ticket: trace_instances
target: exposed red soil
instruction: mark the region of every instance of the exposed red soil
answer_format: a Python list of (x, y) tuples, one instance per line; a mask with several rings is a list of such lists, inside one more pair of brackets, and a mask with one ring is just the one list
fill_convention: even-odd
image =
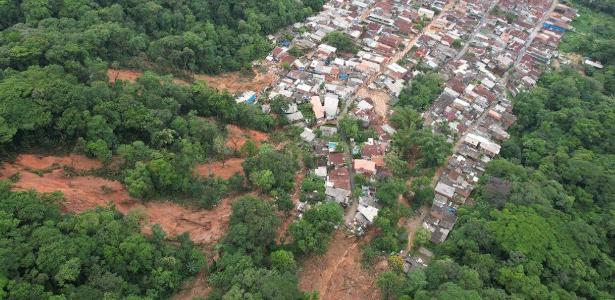
[(328, 300), (380, 299), (380, 292), (376, 283), (377, 275), (381, 272), (386, 269), (386, 262), (379, 263), (370, 271), (363, 269), (361, 265), (361, 251), (360, 246), (367, 242), (373, 234), (366, 235), (363, 239), (359, 240), (354, 236), (348, 236), (340, 230), (337, 230), (333, 237), (327, 253), (323, 256), (314, 256), (307, 259), (303, 264), (304, 268), (299, 274), (299, 285), (302, 290), (307, 291), (319, 291), (319, 299)]
[(226, 146), (234, 150), (240, 150), (243, 145), (249, 140), (250, 140), (259, 144), (267, 140), (270, 137), (267, 133), (255, 130), (249, 129), (244, 129), (239, 127), (235, 125), (227, 125), (226, 127), (228, 135), (227, 137)]
[(195, 169), (195, 172), (200, 175), (206, 177), (213, 175), (218, 176), (222, 178), (227, 179), (237, 173), (243, 174), (243, 169), (242, 164), (245, 159), (239, 158), (231, 158), (223, 162), (221, 161), (217, 161), (205, 164), (197, 165)]
[(371, 90), (364, 87), (358, 90), (356, 94), (358, 97), (369, 98), (373, 101), (374, 105), (374, 109), (381, 117), (386, 118), (388, 110), (390, 96), (386, 93), (380, 90)]
[(265, 73), (261, 73), (254, 70), (256, 76), (245, 75), (240, 72), (231, 72), (213, 76), (204, 74), (198, 74), (194, 76), (194, 80), (201, 80), (207, 82), (207, 85), (222, 91), (226, 90), (231, 93), (237, 93), (247, 91), (251, 91), (260, 92), (274, 83), (278, 77), (277, 73), (270, 69)]
[(68, 166), (81, 171), (102, 168), (102, 163), (97, 160), (88, 158), (81, 155), (72, 154), (65, 156), (58, 157), (54, 156), (41, 156), (30, 154), (23, 154), (18, 156), (16, 163), (28, 168), (41, 170), (50, 168), (55, 165)]
[(132, 83), (136, 82), (137, 79), (143, 75), (143, 72), (133, 70), (117, 69), (119, 70), (113, 69), (108, 69), (107, 72), (108, 79), (110, 83), (114, 83), (117, 79), (118, 80), (128, 81)]
[[(171, 237), (186, 232), (190, 233), (191, 240), (198, 244), (210, 244), (220, 239), (226, 231), (231, 213), (231, 199), (225, 199), (216, 207), (210, 210), (198, 210), (184, 207), (174, 203), (166, 202), (155, 202), (143, 203), (129, 196), (127, 192), (120, 182), (92, 176), (69, 176), (61, 166), (72, 166), (76, 169), (88, 169), (97, 166), (93, 161), (83, 156), (73, 155), (66, 157), (56, 157), (50, 156), (41, 158), (31, 155), (20, 155), (14, 163), (5, 163), (0, 170), (0, 179), (7, 179), (19, 171), (21, 179), (13, 185), (15, 190), (34, 190), (40, 192), (62, 192), (66, 200), (60, 204), (65, 212), (80, 212), (100, 206), (106, 206), (112, 203), (122, 214), (134, 210), (140, 210), (145, 217), (143, 231), (148, 234), (153, 224), (159, 224)], [(32, 173), (36, 170), (45, 170), (39, 174)]]
[[(218, 75), (214, 75), (198, 74), (194, 75), (194, 80), (206, 81), (207, 85), (220, 91), (224, 91), (225, 90), (231, 93), (238, 93), (246, 91), (253, 91), (260, 92), (271, 85), (277, 80), (278, 76), (270, 67), (266, 73), (261, 73), (254, 70), (255, 74), (254, 76), (242, 74), (241, 72), (231, 72)], [(118, 80), (125, 80), (133, 83), (144, 74), (140, 71), (121, 69), (108, 69), (107, 74), (110, 82), (112, 83)], [(173, 79), (173, 82), (177, 84), (189, 84), (185, 81), (180, 79)]]

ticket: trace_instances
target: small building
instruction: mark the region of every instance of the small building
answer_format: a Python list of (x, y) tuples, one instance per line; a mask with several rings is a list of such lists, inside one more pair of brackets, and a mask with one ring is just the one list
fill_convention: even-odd
[(256, 92), (252, 91), (246, 91), (238, 97), (236, 98), (236, 102), (239, 103), (254, 104), (252, 103), (256, 102), (257, 98)]
[(326, 199), (329, 201), (338, 203), (339, 204), (345, 206), (349, 203), (349, 201), (351, 193), (350, 191), (345, 189), (333, 187), (326, 187), (325, 192)]
[(324, 108), (320, 100), (320, 97), (318, 96), (312, 96), (310, 102), (312, 106), (312, 109), (315, 115), (316, 119), (320, 119), (324, 118), (325, 114)]
[(437, 193), (446, 197), (450, 199), (453, 198), (455, 192), (455, 188), (441, 181), (439, 181), (436, 186), (435, 191)]
[(338, 113), (339, 98), (337, 95), (328, 93), (330, 94), (325, 95), (324, 107), (326, 118), (326, 119), (331, 120), (336, 118)]
[(434, 15), (435, 17), (435, 12), (432, 10), (424, 8), (419, 8), (418, 12), (419, 16), (424, 17), (428, 19), (433, 19)]
[(369, 176), (370, 175), (374, 175), (376, 172), (376, 166), (375, 162), (369, 160), (361, 159), (354, 159), (353, 162), (353, 167), (356, 172), (365, 174)]
[(387, 68), (390, 72), (391, 76), (397, 79), (401, 79), (407, 74), (408, 70), (402, 67), (398, 64), (396, 63), (392, 63), (387, 66)]
[(302, 133), (300, 134), (300, 138), (306, 142), (311, 143), (316, 137), (316, 136), (312, 130), (306, 127)]
[(369, 225), (374, 224), (373, 223), (375, 219), (378, 214), (378, 208), (371, 206), (369, 206), (359, 205), (357, 210), (367, 221)]

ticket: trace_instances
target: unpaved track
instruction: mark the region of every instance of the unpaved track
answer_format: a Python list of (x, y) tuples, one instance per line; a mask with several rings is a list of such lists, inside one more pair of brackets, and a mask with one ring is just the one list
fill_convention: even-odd
[(353, 236), (348, 236), (339, 229), (333, 236), (328, 252), (322, 256), (314, 256), (307, 259), (303, 262), (303, 269), (299, 274), (300, 281), (299, 285), (302, 290), (307, 291), (319, 291), (319, 299), (331, 300), (380, 299), (380, 293), (376, 283), (377, 274), (386, 269), (386, 263), (380, 263), (375, 266), (373, 270), (366, 270), (361, 267), (361, 246), (365, 244), (373, 235), (366, 235), (363, 239), (359, 240)]

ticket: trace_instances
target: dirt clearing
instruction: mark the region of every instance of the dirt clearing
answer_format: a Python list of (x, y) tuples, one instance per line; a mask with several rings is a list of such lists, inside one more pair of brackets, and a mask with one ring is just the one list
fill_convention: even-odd
[(242, 164), (245, 159), (239, 158), (234, 158), (224, 161), (226, 162), (217, 161), (205, 164), (197, 165), (195, 169), (195, 172), (200, 175), (206, 177), (213, 175), (218, 176), (225, 179), (228, 179), (232, 176), (237, 173), (243, 174), (243, 169)]
[(64, 212), (80, 212), (100, 206), (106, 206), (112, 203), (121, 213), (127, 213), (132, 210), (138, 210), (142, 212), (146, 219), (144, 223), (143, 231), (147, 233), (153, 224), (159, 224), (171, 237), (187, 231), (192, 239), (196, 244), (210, 244), (220, 239), (226, 231), (230, 217), (232, 200), (225, 199), (216, 207), (210, 210), (198, 210), (185, 207), (169, 202), (155, 202), (143, 203), (131, 197), (120, 182), (92, 176), (70, 176), (64, 172), (63, 166), (70, 166), (79, 170), (93, 169), (99, 166), (98, 162), (79, 155), (75, 155), (60, 157), (52, 156), (40, 157), (33, 155), (20, 155), (14, 163), (5, 163), (0, 170), (0, 179), (6, 179), (19, 172), (20, 180), (14, 184), (14, 190), (33, 190), (46, 193), (58, 191), (63, 193), (66, 200), (61, 205)]
[(110, 83), (114, 83), (117, 79), (118, 80), (128, 81), (132, 83), (136, 82), (137, 79), (143, 75), (143, 72), (139, 71), (132, 70), (118, 69), (108, 69), (107, 72), (108, 78)]
[(373, 102), (375, 111), (381, 116), (386, 119), (388, 110), (388, 105), (390, 97), (387, 93), (379, 90), (370, 90), (364, 87), (362, 87), (357, 91), (356, 96), (364, 98), (370, 98)]
[(303, 268), (299, 275), (300, 279), (300, 288), (305, 291), (319, 291), (319, 299), (328, 300), (380, 299), (380, 293), (376, 283), (377, 274), (381, 272), (386, 268), (386, 264), (377, 264), (373, 270), (367, 271), (361, 267), (361, 253), (360, 246), (368, 239), (367, 235), (362, 241), (353, 236), (348, 236), (339, 229), (333, 236), (328, 252), (323, 256), (314, 256), (304, 261)]
[(267, 133), (255, 130), (241, 128), (235, 125), (227, 125), (226, 127), (228, 135), (227, 137), (226, 146), (234, 150), (239, 151), (244, 144), (249, 140), (259, 144), (267, 140), (269, 137)]
[(213, 76), (204, 74), (198, 74), (194, 76), (194, 80), (201, 80), (207, 82), (208, 86), (215, 88), (221, 91), (226, 90), (231, 93), (238, 93), (248, 91), (262, 92), (266, 88), (272, 85), (277, 80), (278, 76), (273, 70), (269, 69), (265, 73), (261, 73), (254, 69), (255, 76), (242, 74), (241, 72), (231, 72)]
[[(277, 72), (270, 67), (268, 67), (266, 72), (262, 73), (255, 69), (253, 70), (255, 75), (245, 74), (238, 72), (231, 72), (218, 75), (196, 74), (193, 79), (207, 82), (207, 85), (220, 91), (226, 90), (230, 93), (240, 93), (246, 91), (262, 92), (266, 88), (272, 85), (278, 78)], [(143, 75), (141, 71), (121, 69), (108, 69), (107, 72), (110, 84), (120, 79), (134, 83), (137, 79)], [(190, 84), (182, 79), (174, 79), (173, 82), (177, 84)]]

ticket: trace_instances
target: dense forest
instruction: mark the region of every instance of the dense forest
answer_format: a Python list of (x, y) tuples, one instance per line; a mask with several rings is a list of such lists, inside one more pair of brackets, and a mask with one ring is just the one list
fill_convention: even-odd
[(55, 64), (61, 65), (81, 80), (87, 79), (91, 67), (102, 61), (118, 66), (154, 69), (164, 71), (178, 72), (182, 71), (216, 73), (250, 67), (253, 60), (264, 56), (269, 52), (271, 45), (265, 35), (273, 33), (282, 27), (303, 19), (322, 7), (324, 0), (295, 1), (291, 0), (261, 1), (244, 1), (228, 0), (222, 1), (200, 0), (180, 2), (154, 0), (150, 1), (132, 0), (127, 1), (89, 0), (63, 1), (35, 0), (10, 0), (0, 2), (0, 69), (11, 68), (22, 71), (33, 65), (45, 66)]
[(167, 298), (180, 288), (183, 280), (198, 273), (206, 260), (185, 234), (174, 238), (175, 245), (168, 244), (166, 234), (157, 226), (152, 227), (152, 235), (147, 237), (140, 233), (140, 217), (136, 214), (123, 216), (114, 210), (101, 208), (77, 215), (61, 214), (57, 203), (62, 196), (53, 194), (39, 195), (33, 192), (10, 192), (10, 182), (2, 181), (0, 185), (0, 253), (0, 299), (142, 299)]
[(459, 219), (448, 240), (440, 246), (432, 246), (438, 256), (426, 269), (413, 271), (406, 275), (394, 270), (384, 273), (378, 280), (385, 297), (404, 299), (576, 299), (612, 299), (615, 292), (615, 175), (615, 99), (613, 91), (613, 61), (589, 44), (576, 44), (579, 40), (599, 38), (606, 44), (614, 42), (613, 31), (604, 30), (603, 26), (612, 26), (613, 18), (605, 14), (584, 10), (576, 33), (570, 34), (562, 45), (563, 49), (575, 48), (580, 55), (601, 57), (606, 66), (601, 70), (585, 66), (567, 67), (545, 74), (535, 89), (521, 94), (514, 98), (514, 109), (519, 121), (511, 129), (511, 139), (504, 144), (501, 158), (492, 161), (473, 196), (477, 203), (474, 207), (462, 207), (458, 212)]
[[(274, 200), (246, 197), (234, 203), (229, 233), (220, 244), (220, 258), (211, 268), (212, 298), (235, 299), (238, 295), (284, 299), (311, 297), (298, 290), (294, 257), (325, 250), (330, 234), (341, 221), (341, 208), (323, 203), (307, 212), (304, 221), (292, 227), (293, 244), (276, 244), (273, 240), (280, 222), (278, 215), (288, 211), (299, 159), (297, 153), (248, 142), (240, 150), (227, 147), (227, 124), (269, 132), (283, 120), (262, 112), (259, 107), (236, 103), (233, 95), (211, 89), (205, 83), (175, 84), (170, 76), (162, 77), (148, 71), (135, 82), (109, 82), (108, 67), (127, 67), (185, 74), (193, 72), (215, 73), (250, 68), (253, 60), (267, 54), (273, 46), (266, 36), (321, 9), (323, 0), (293, 1), (83, 1), (0, 1), (0, 150), (2, 161), (10, 160), (16, 153), (83, 153), (104, 163), (103, 169), (77, 174), (109, 177), (123, 182), (131, 196), (147, 201), (163, 198), (209, 209), (230, 193), (257, 190)], [(0, 240), (0, 298), (25, 299), (165, 299), (181, 288), (182, 281), (202, 270), (205, 260), (186, 235), (170, 239), (155, 225), (151, 236), (141, 235), (138, 215), (123, 216), (112, 208), (98, 209), (80, 214), (61, 214), (58, 208), (60, 197), (22, 192), (9, 192), (9, 183), (3, 183), (0, 192), (0, 214), (3, 234)], [(227, 180), (194, 175), (195, 164), (214, 160), (221, 161), (240, 154), (246, 158), (243, 166), (246, 176), (236, 175)]]

